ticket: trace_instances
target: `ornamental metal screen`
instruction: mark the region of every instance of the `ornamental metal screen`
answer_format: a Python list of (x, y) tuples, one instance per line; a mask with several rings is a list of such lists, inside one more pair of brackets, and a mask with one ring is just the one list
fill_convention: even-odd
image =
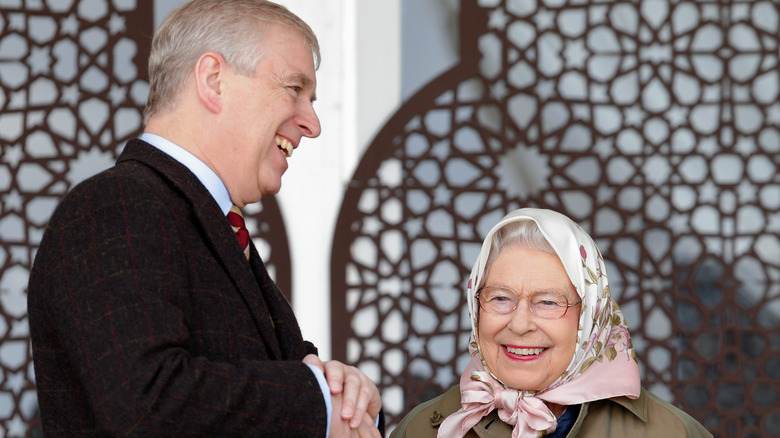
[[(39, 435), (34, 372), (30, 349), (26, 301), (27, 281), (36, 250), (51, 214), (59, 201), (70, 188), (84, 179), (112, 165), (128, 140), (142, 131), (142, 114), (148, 90), (146, 65), (153, 27), (153, 2), (130, 0), (0, 0), (0, 436)], [(289, 293), (291, 284), (289, 252), (285, 230), (277, 204), (271, 196), (244, 209), (248, 230), (281, 290)]]
[(414, 406), (455, 384), (468, 359), (469, 324), (465, 302), (465, 282), (484, 235), (507, 211), (524, 206), (550, 208), (571, 216), (593, 236), (607, 260), (611, 289), (625, 314), (640, 360), (644, 387), (686, 410), (719, 437), (756, 437), (780, 435), (780, 148), (779, 3), (770, 1), (645, 0), (641, 1), (469, 0), (461, 2), (461, 62), (413, 96), (391, 119), (368, 148), (347, 189), (335, 232), (332, 259), (333, 356), (357, 365), (378, 383), (391, 427)]

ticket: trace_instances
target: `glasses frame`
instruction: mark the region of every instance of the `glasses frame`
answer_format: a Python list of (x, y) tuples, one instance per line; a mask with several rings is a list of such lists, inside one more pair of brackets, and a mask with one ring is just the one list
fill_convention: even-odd
[[(503, 286), (492, 286), (486, 285), (480, 287), (475, 294), (474, 297), (478, 302), (481, 309), (492, 315), (504, 316), (509, 315), (515, 312), (521, 300), (521, 296), (511, 288)], [(512, 310), (504, 314), (494, 312), (484, 307), (482, 302), (480, 299), (480, 295), (483, 290), (488, 288), (495, 289), (501, 289), (510, 292), (516, 296), (517, 300)], [(564, 311), (559, 317), (548, 317), (537, 314), (529, 302), (529, 310), (534, 316), (548, 320), (555, 320), (563, 318), (568, 311), (568, 308), (578, 306), (582, 301), (581, 297), (577, 302), (570, 304), (568, 302), (568, 298), (564, 295), (557, 292), (548, 292), (560, 295), (565, 301)], [(537, 292), (524, 297), (524, 299), (529, 300)]]

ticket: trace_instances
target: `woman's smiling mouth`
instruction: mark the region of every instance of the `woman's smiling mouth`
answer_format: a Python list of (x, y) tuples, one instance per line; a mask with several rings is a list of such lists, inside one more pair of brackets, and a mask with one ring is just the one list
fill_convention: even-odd
[(504, 350), (511, 355), (530, 358), (535, 357), (543, 353), (548, 348), (536, 347), (511, 347), (504, 344)]

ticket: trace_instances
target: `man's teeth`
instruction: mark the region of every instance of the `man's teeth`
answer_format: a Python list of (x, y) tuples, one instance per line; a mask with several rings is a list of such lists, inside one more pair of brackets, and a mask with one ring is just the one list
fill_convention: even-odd
[(525, 356), (536, 355), (540, 354), (546, 349), (542, 348), (518, 348), (506, 347), (508, 352), (517, 355)]
[(293, 146), (289, 140), (280, 136), (276, 136), (275, 139), (277, 145), (284, 153), (287, 158), (291, 157), (293, 152)]

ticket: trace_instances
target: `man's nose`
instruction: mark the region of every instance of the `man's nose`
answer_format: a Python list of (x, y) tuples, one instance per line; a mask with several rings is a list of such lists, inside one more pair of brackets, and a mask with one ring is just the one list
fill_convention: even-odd
[(319, 119), (312, 105), (309, 103), (296, 120), (297, 124), (301, 130), (304, 137), (315, 138), (321, 134), (321, 127)]

